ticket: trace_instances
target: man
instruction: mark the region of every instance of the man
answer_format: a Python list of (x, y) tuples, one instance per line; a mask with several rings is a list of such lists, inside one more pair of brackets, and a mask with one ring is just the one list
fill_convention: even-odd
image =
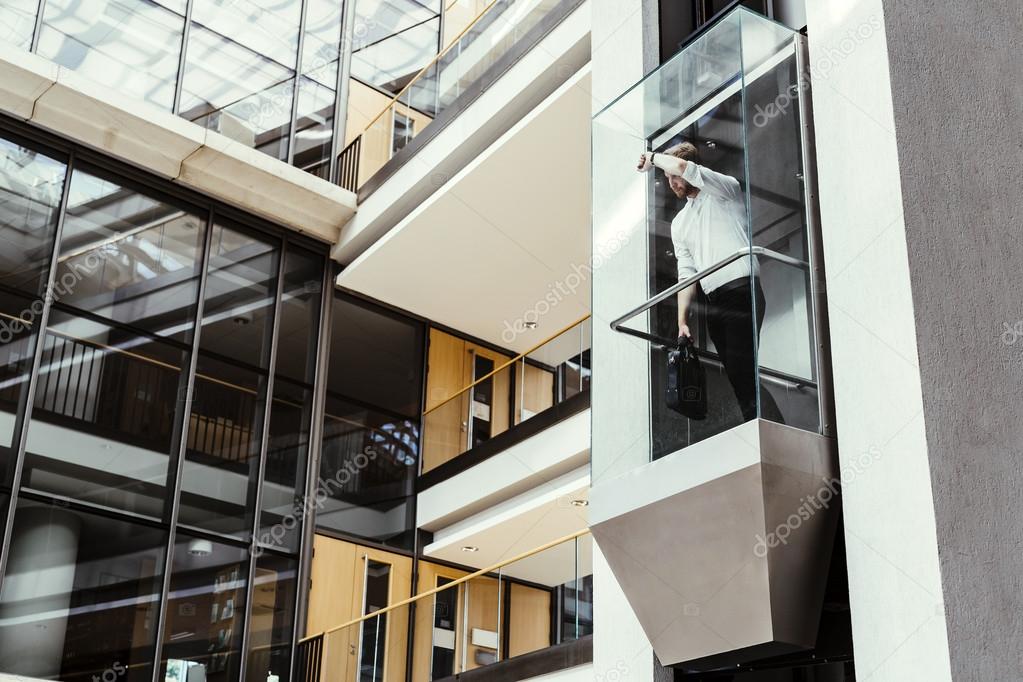
[[(685, 141), (662, 153), (645, 152), (640, 159), (637, 170), (644, 172), (656, 167), (664, 171), (670, 188), (678, 198), (687, 200), (685, 205), (672, 221), (671, 234), (677, 262), (679, 282), (739, 251), (750, 247), (744, 198), (740, 183), (733, 177), (716, 172), (700, 165), (697, 147)], [(758, 336), (764, 317), (765, 302), (759, 279), (759, 265), (754, 257), (746, 256), (703, 278), (700, 283), (708, 302), (707, 327), (745, 420), (757, 417), (756, 353), (754, 335), (754, 300)], [(678, 292), (678, 321), (679, 337), (693, 338), (687, 319), (697, 290), (694, 285)], [(767, 390), (760, 390), (761, 416), (774, 421), (783, 422), (776, 404)]]

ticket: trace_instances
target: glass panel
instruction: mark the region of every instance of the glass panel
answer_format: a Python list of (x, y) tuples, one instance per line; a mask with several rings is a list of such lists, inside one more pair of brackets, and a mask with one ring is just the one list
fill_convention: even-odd
[[(614, 390), (594, 397), (594, 445), (592, 463), (594, 481), (623, 472), (656, 458), (758, 417), (818, 430), (816, 377), (799, 130), (794, 32), (740, 7), (596, 116), (593, 128), (594, 254), (606, 253), (612, 241), (620, 246), (594, 275), (594, 313), (623, 325), (618, 332), (598, 326), (599, 352), (616, 359)], [(668, 364), (680, 335), (690, 336), (706, 376), (702, 382)], [(646, 149), (658, 152), (658, 171), (636, 174), (637, 160)], [(700, 279), (676, 294), (670, 290), (679, 281)], [(680, 383), (674, 395), (668, 381), (677, 377)], [(706, 400), (706, 416), (693, 408)], [(664, 299), (648, 305), (647, 300), (663, 292)]]
[(301, 528), (310, 510), (304, 504), (305, 475), (309, 448), (309, 432), (311, 417), (312, 390), (279, 378), (275, 381), (269, 433), (269, 443), (263, 484), (261, 526), (259, 541), (263, 545), (293, 552), (298, 551), (301, 535)]
[(0, 41), (21, 49), (28, 50), (30, 46), (38, 7), (38, 0), (7, 0), (0, 8)]
[(145, 100), (168, 110), (172, 108), (184, 21), (183, 17), (146, 0), (47, 0), (37, 50), (38, 54), (129, 96)]
[(205, 217), (123, 186), (106, 174), (75, 169), (72, 178), (55, 279), (55, 298), (63, 303), (159, 335), (189, 343), (194, 325)]
[(0, 289), (0, 485), (10, 486), (16, 454), (14, 439), (17, 416), (26, 390), (36, 344), (36, 329), (32, 322), (32, 300)]
[(46, 332), (29, 431), (23, 478), (23, 486), (155, 517), (162, 516), (166, 491), (169, 456), (176, 446), (174, 435), (183, 368), (187, 368), (187, 351), (164, 342), (79, 317), (55, 308)]
[(195, 2), (191, 19), (221, 36), (228, 36), (232, 42), (290, 69), (294, 69), (297, 57), (298, 34), (302, 0), (236, 0), (231, 2)]
[(238, 536), (251, 531), (251, 509), (257, 477), (268, 365), (279, 254), (277, 246), (239, 228), (216, 224), (213, 231), (197, 366), (182, 483), (180, 523)]
[[(19, 290), (30, 295), (41, 296), (46, 282), (66, 170), (64, 163), (12, 141), (0, 138), (0, 287)], [(41, 313), (41, 307), (33, 315)]]
[(321, 293), (323, 277), (324, 258), (289, 245), (284, 267), (283, 292), (279, 325), (276, 373), (296, 381), (312, 385), (314, 379), (317, 341), (321, 303)]
[(254, 148), (280, 160), (287, 160), (294, 78), (294, 55), (287, 66), (197, 24), (193, 24), (190, 31), (180, 111), (182, 116), (246, 146)]
[(316, 522), (319, 527), (339, 530), (351, 535), (402, 548), (411, 549), (414, 532), (414, 517), (412, 499), (418, 460), (418, 420), (402, 419), (349, 402), (328, 393), (324, 421), (324, 438), (320, 472), (320, 488), (327, 493), (326, 499), (317, 498)]
[(174, 549), (169, 599), (166, 606), (165, 631), (161, 677), (182, 681), (198, 679), (213, 682), (226, 682), (238, 679), (241, 660), (240, 649), (245, 610), (248, 563), (248, 554), (245, 549), (178, 532)]
[[(386, 664), (388, 613), (383, 613), (374, 618), (368, 619), (362, 622), (359, 670), (358, 678), (359, 682), (382, 682), (385, 678), (385, 670), (389, 670)], [(386, 563), (367, 560), (366, 565), (363, 615), (368, 615), (389, 606), (389, 588), (391, 576), (391, 566)]]
[(437, 54), (439, 47), (439, 10), (413, 0), (357, 0), (351, 74), (359, 80), (385, 90), (396, 93)]
[(295, 560), (265, 555), (257, 559), (250, 623), (249, 649), (246, 676), (247, 682), (267, 682), (272, 679), (281, 682), (289, 682), (290, 656), (296, 595), (297, 564)]
[(165, 531), (68, 508), (21, 500), (16, 512), (7, 571), (0, 600), (0, 671), (28, 677), (69, 680), (89, 678), (108, 670), (121, 681), (140, 682), (151, 680), (155, 625), (164, 561)]
[(333, 134), (334, 116), (339, 58), (340, 27), (342, 15), (342, 3), (328, 0), (308, 0), (306, 10), (305, 35), (301, 64), (302, 76), (299, 80), (299, 93), (295, 140), (294, 165), (329, 180), (330, 151)]

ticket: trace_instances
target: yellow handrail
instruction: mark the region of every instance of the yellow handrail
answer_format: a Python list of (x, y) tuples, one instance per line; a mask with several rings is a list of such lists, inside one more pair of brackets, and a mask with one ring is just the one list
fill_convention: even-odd
[(505, 566), (525, 559), (557, 546), (591, 533), (588, 527), (549, 542), (510, 558), (501, 561), (435, 588), (428, 590), (375, 611), (327, 629), (319, 633), (302, 638), (299, 643), (303, 642), (341, 630), (420, 600), (474, 579), (487, 575)]
[(463, 36), (474, 26), (496, 5), (499, 0), (492, 0), (454, 39), (411, 79), (365, 127), (362, 132), (363, 134), (371, 128), (400, 98), (414, 83), (418, 82), (423, 75), (454, 47)]
[(504, 363), (485, 375), (477, 379), (445, 399), (433, 406), (423, 412), (424, 416), (434, 411), (475, 386), (485, 381), (504, 369), (529, 355), (531, 353), (589, 319), (591, 315), (587, 314), (545, 339), (539, 342), (530, 348)]

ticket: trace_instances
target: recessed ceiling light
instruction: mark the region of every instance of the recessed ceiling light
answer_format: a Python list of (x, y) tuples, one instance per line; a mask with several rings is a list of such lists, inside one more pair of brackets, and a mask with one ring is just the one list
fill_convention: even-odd
[(537, 322), (535, 321), (528, 321), (524, 323), (524, 325), (527, 329), (536, 329), (537, 327)]
[(588, 506), (588, 500), (582, 499), (574, 499), (569, 502), (573, 506), (580, 507), (584, 507)]
[(469, 553), (479, 552), (479, 548), (475, 546), (466, 545), (461, 547), (461, 551)]
[(193, 556), (202, 557), (209, 556), (213, 550), (213, 546), (211, 541), (197, 538), (190, 541), (188, 547), (188, 553)]

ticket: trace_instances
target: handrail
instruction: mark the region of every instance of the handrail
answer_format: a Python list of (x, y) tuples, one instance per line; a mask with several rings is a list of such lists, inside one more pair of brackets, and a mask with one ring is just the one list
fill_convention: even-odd
[(475, 380), (469, 384), (438, 403), (432, 407), (423, 411), (424, 416), (432, 412), (481, 383), (492, 377), (502, 370), (524, 358), (536, 350), (550, 342), (591, 318), (591, 314), (587, 314), (574, 322), (567, 326), (523, 352), (507, 361), (485, 375)]
[(805, 269), (809, 269), (809, 263), (775, 251), (759, 246), (753, 246), (738, 251), (685, 279), (680, 281), (649, 299), (611, 322), (610, 326), (613, 331), (628, 333), (635, 331), (621, 328), (624, 323), (668, 298), (672, 295), (696, 283), (711, 274), (744, 257), (751, 256), (761, 256)]
[(479, 22), (500, 0), (493, 0), (440, 52), (410, 80), (366, 126), (360, 134), (366, 133), (400, 98), (413, 84), (419, 81), (421, 77), (455, 46), (467, 32)]
[(590, 534), (590, 530), (586, 528), (556, 539), (515, 556), (501, 561), (461, 577), (438, 587), (433, 588), (385, 607), (314, 634), (300, 639), (300, 643), (341, 630), (407, 605), (469, 581), (486, 575), (505, 566), (525, 559), (562, 544)]

